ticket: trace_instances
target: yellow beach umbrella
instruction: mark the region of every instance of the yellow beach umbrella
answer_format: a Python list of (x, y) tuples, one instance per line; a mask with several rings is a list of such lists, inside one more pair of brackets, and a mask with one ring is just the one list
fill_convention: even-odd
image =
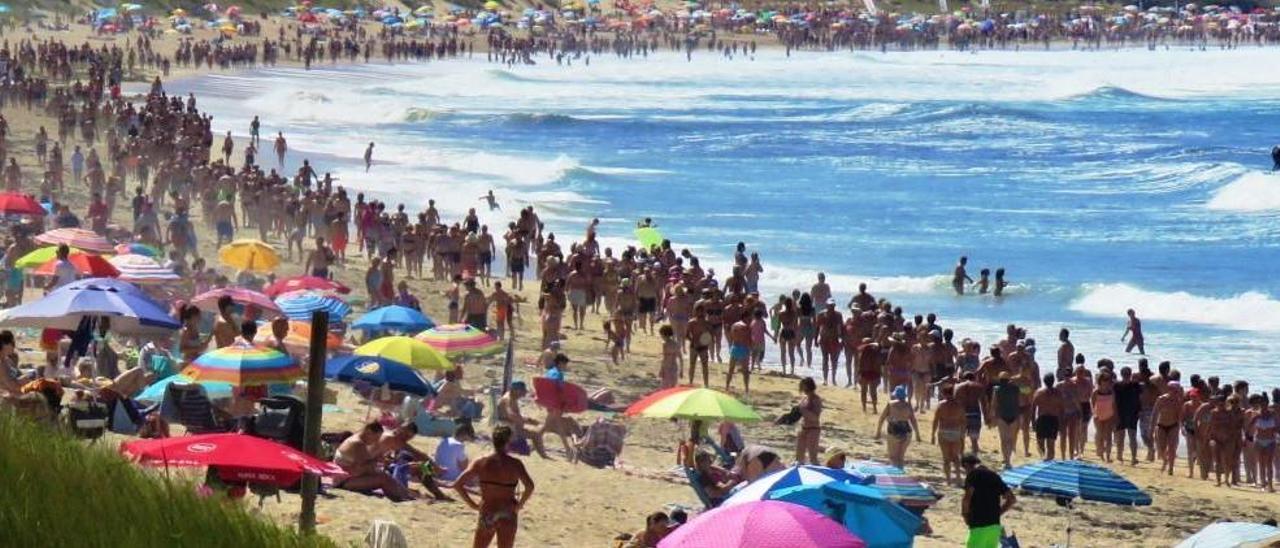
[(239, 270), (263, 273), (271, 272), (280, 265), (280, 259), (273, 247), (259, 240), (253, 239), (240, 239), (223, 246), (219, 251), (219, 260), (225, 265)]
[(411, 337), (401, 336), (391, 336), (380, 338), (355, 348), (354, 354), (366, 356), (377, 356), (404, 364), (417, 369), (426, 369), (446, 371), (454, 368), (453, 363), (440, 352), (429, 345)]
[(501, 5), (496, 1), (490, 0), (484, 3), (484, 9), (492, 11), (495, 10), (500, 9)]

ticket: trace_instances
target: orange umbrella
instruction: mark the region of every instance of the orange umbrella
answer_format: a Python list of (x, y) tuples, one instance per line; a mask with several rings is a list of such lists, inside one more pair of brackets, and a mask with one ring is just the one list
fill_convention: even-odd
[[(92, 277), (117, 277), (121, 274), (117, 268), (101, 256), (77, 252), (73, 252), (68, 255), (68, 260), (76, 269), (80, 275)], [(56, 258), (43, 264), (31, 272), (33, 275), (50, 276), (56, 275), (57, 260)]]

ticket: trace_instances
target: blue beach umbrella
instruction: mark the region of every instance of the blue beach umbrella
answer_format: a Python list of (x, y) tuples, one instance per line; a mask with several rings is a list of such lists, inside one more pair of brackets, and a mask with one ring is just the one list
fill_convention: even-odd
[(180, 325), (163, 306), (154, 301), (133, 284), (109, 278), (89, 278), (64, 285), (39, 300), (0, 312), (0, 327), (20, 327), (76, 330), (82, 319), (105, 317), (110, 319), (112, 329), (117, 332), (133, 334), (166, 332), (178, 329)]
[(421, 312), (407, 307), (396, 305), (388, 305), (369, 311), (356, 320), (351, 326), (352, 328), (370, 331), (391, 331), (414, 332), (425, 330), (434, 327), (435, 323)]
[(794, 503), (814, 509), (842, 524), (849, 530), (864, 540), (869, 548), (910, 548), (922, 523), (921, 518), (889, 500), (871, 487), (843, 482), (831, 482), (826, 484), (794, 487), (771, 493), (768, 499)]
[(849, 461), (844, 468), (856, 475), (870, 477), (871, 481), (866, 485), (878, 491), (887, 498), (919, 513), (936, 503), (942, 496), (926, 483), (906, 474), (903, 469), (887, 464), (866, 460), (861, 461)]
[(1180, 543), (1174, 548), (1234, 548), (1244, 546), (1270, 546), (1276, 542), (1280, 542), (1280, 528), (1256, 523), (1232, 522), (1212, 523)]
[(331, 296), (315, 292), (295, 292), (280, 296), (275, 302), (280, 308), (284, 315), (290, 319), (309, 321), (312, 312), (320, 310), (326, 311), (335, 318), (342, 318), (351, 312), (350, 306), (341, 300)]
[(329, 359), (325, 366), (325, 377), (342, 382), (351, 383), (362, 381), (378, 387), (386, 385), (390, 389), (420, 396), (427, 396), (435, 393), (434, 388), (413, 368), (392, 360), (376, 356), (351, 355)]
[(1005, 471), (1001, 474), (1005, 483), (1011, 487), (1034, 493), (1125, 505), (1145, 506), (1153, 503), (1150, 495), (1140, 490), (1131, 482), (1107, 468), (1078, 460), (1060, 461), (1056, 460), (1029, 464)]
[(730, 506), (768, 499), (771, 493), (782, 490), (799, 486), (818, 486), (835, 481), (855, 483), (866, 483), (870, 478), (854, 474), (846, 470), (813, 465), (796, 465), (761, 477), (750, 483), (724, 501), (721, 506)]

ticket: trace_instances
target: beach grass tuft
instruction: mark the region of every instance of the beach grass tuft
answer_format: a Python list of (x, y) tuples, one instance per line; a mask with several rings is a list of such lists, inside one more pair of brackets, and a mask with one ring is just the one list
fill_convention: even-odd
[(321, 536), (305, 536), (248, 513), (242, 505), (197, 496), (193, 483), (187, 480), (166, 481), (144, 472), (112, 451), (114, 447), (102, 442), (89, 446), (79, 440), (0, 410), (0, 518), (1, 544), (8, 546), (112, 546), (255, 547), (259, 546), (286, 547), (336, 546), (331, 540)]

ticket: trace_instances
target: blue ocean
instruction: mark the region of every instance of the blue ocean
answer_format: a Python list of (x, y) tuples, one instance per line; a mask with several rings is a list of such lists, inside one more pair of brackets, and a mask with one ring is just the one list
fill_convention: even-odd
[[(809, 287), (823, 270), (844, 300), (860, 281), (912, 313), (937, 312), (945, 325), (988, 344), (1011, 322), (1026, 326), (1039, 343), (1041, 364), (1052, 362), (1058, 328), (1066, 326), (1091, 363), (1104, 356), (1129, 364), (1120, 341), (1127, 307), (1144, 319), (1149, 355), (1186, 371), (1280, 385), (1273, 361), (1280, 351), (1280, 176), (1271, 174), (1270, 147), (1280, 141), (1280, 78), (1271, 49), (1229, 51), (799, 53), (787, 58), (780, 50), (733, 58), (664, 53), (626, 60), (603, 56), (561, 67), (543, 58), (537, 66), (504, 67), (480, 59), (420, 64), (265, 70), (199, 77), (169, 84), (169, 93), (195, 92), (220, 131), (233, 130), (243, 144), (251, 116), (262, 116), (264, 136), (284, 131), (292, 150), (288, 170), (306, 156), (347, 188), (417, 210), (433, 198), (450, 218), (459, 218), (492, 188), (504, 211), (479, 213), (499, 233), (510, 213), (530, 204), (561, 238), (580, 239), (592, 217), (600, 218), (605, 244), (625, 246), (638, 219), (651, 216), (674, 245), (691, 249), (724, 276), (735, 242), (743, 241), (764, 260), (764, 287), (771, 293)], [(970, 256), (970, 270), (1006, 268), (1011, 286), (1005, 298), (953, 295), (948, 274), (960, 254)], [(369, 141), (376, 142), (374, 169), (366, 175), (360, 156)]]

